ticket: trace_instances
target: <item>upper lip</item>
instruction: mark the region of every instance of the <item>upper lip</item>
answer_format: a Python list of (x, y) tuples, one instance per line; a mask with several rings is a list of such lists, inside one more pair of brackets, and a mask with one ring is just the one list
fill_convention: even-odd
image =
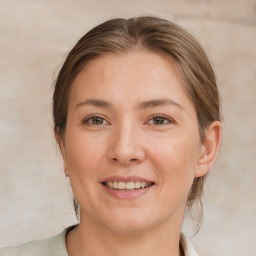
[(153, 181), (142, 177), (136, 176), (126, 176), (128, 177), (122, 176), (111, 176), (107, 177), (100, 181), (101, 183), (113, 181), (119, 181), (124, 182), (137, 181), (141, 182), (154, 183)]

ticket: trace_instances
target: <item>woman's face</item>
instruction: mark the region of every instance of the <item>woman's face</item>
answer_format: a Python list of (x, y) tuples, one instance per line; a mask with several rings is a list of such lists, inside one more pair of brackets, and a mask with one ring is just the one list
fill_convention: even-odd
[(76, 198), (80, 204), (81, 210), (81, 222), (90, 222), (113, 231), (128, 232), (144, 230), (162, 225), (173, 226), (181, 224), (188, 194), (194, 178), (203, 174), (200, 163), (203, 147), (200, 141), (196, 111), (185, 91), (180, 77), (174, 65), (170, 59), (159, 54), (145, 51), (132, 51), (124, 54), (107, 54), (89, 63), (79, 74), (74, 81), (69, 97), (69, 103), (65, 136), (65, 141), (62, 146), (65, 167), (69, 173), (70, 181)]

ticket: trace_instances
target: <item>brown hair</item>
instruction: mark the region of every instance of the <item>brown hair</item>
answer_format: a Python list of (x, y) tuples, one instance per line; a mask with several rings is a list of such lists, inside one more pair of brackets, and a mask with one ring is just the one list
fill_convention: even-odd
[[(197, 114), (201, 141), (204, 142), (205, 138), (205, 130), (213, 121), (220, 120), (220, 110), (219, 95), (216, 83), (215, 76), (206, 54), (200, 45), (192, 36), (179, 26), (169, 21), (150, 16), (127, 19), (113, 19), (105, 22), (97, 26), (91, 30), (80, 39), (68, 55), (60, 71), (55, 84), (55, 89), (53, 97), (53, 114), (55, 129), (62, 137), (65, 131), (69, 99), (68, 101), (69, 94), (73, 81), (85, 65), (92, 60), (108, 53), (124, 52), (134, 49), (142, 49), (167, 55), (173, 60), (184, 81), (185, 88), (195, 107)], [(201, 177), (195, 178), (188, 197), (187, 205), (190, 209), (195, 201), (199, 202), (201, 209), (198, 219), (201, 219), (202, 213), (202, 209), (201, 198), (205, 176)], [(78, 206), (76, 201), (74, 201), (77, 215), (78, 215)]]

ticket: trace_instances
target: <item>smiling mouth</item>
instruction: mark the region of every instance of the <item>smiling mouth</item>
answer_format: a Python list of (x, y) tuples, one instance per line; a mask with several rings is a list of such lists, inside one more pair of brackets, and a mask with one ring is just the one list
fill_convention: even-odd
[(153, 182), (149, 182), (131, 181), (127, 182), (119, 181), (110, 181), (106, 182), (101, 183), (111, 189), (117, 190), (121, 190), (125, 191), (130, 190), (137, 190), (146, 188), (154, 185), (154, 183)]

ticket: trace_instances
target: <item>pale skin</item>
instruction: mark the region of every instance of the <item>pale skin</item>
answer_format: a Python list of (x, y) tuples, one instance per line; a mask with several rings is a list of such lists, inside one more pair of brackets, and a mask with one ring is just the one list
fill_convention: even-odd
[[(174, 64), (169, 58), (159, 54), (141, 50), (117, 54), (107, 54), (87, 64), (74, 80), (70, 93), (66, 128), (64, 138), (55, 133), (63, 154), (64, 169), (68, 172), (72, 188), (81, 208), (80, 217), (80, 226), (68, 233), (66, 241), (69, 256), (85, 255), (120, 256), (143, 255), (180, 256), (179, 239), (187, 198), (194, 178), (205, 175), (214, 163), (219, 148), (221, 137), (221, 125), (219, 121), (213, 122), (205, 132), (206, 138), (204, 142), (200, 140), (198, 123), (195, 109), (192, 102), (185, 91), (181, 77), (178, 73)], [(131, 193), (126, 190), (112, 193), (113, 189), (106, 187), (106, 180), (130, 180), (140, 179), (149, 181), (151, 185), (141, 194)]]

